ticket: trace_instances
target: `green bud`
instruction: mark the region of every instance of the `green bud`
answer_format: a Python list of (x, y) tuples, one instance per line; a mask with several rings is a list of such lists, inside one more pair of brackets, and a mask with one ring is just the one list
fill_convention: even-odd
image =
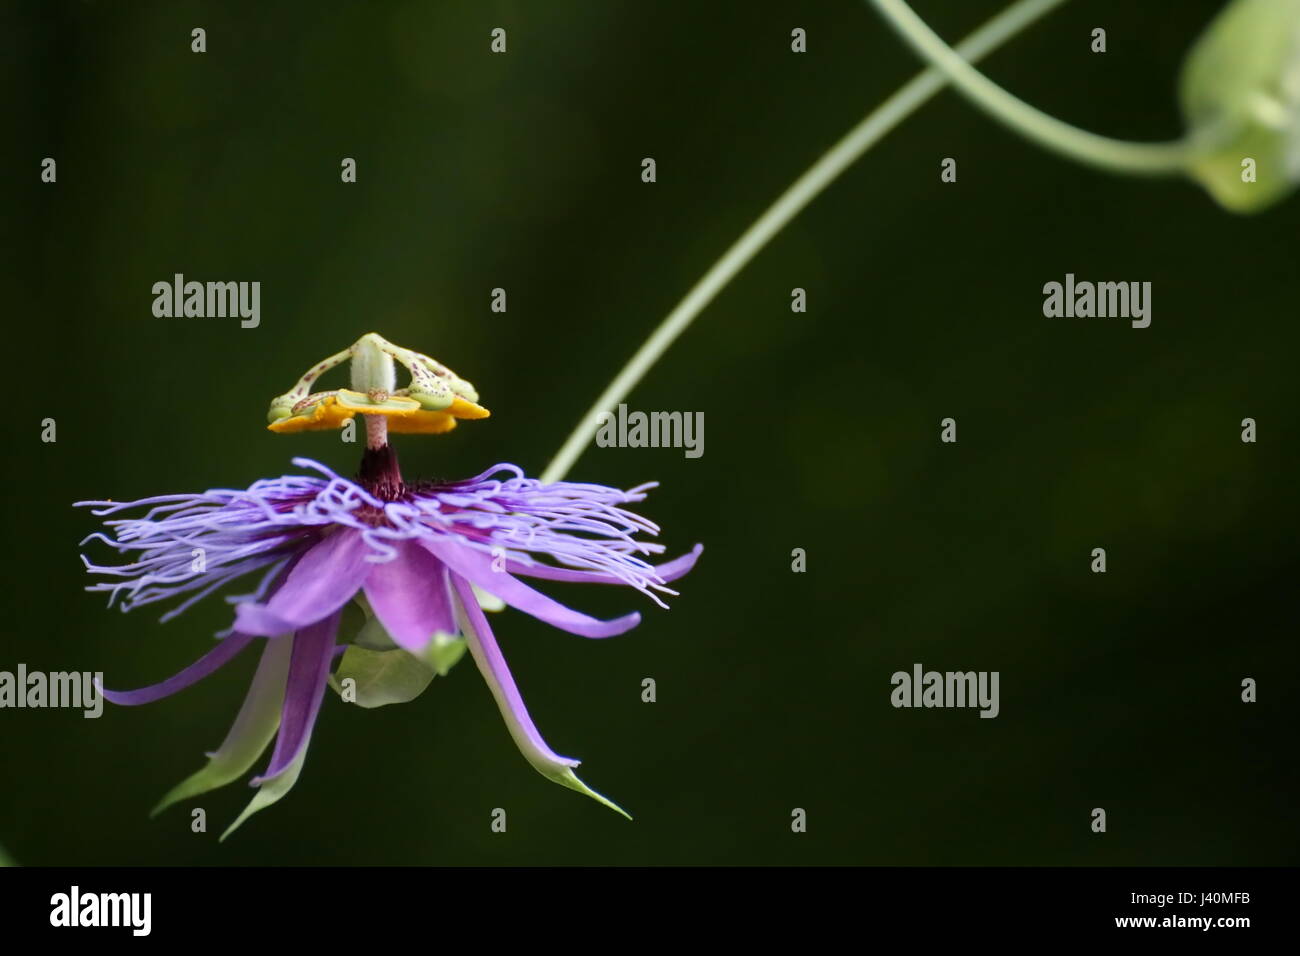
[(1179, 96), (1190, 133), (1206, 138), (1208, 148), (1191, 161), (1189, 171), (1224, 207), (1237, 212), (1255, 212), (1282, 200), (1300, 181), (1300, 0), (1234, 0), (1207, 28), (1184, 60)]

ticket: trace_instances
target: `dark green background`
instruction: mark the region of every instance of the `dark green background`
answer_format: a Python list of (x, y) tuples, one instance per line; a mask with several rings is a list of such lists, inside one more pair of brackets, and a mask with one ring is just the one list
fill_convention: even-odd
[[(210, 832), (191, 834), (186, 808), (149, 822), (146, 810), (221, 740), (248, 684), (253, 654), (184, 694), (137, 710), (0, 712), (0, 841), (21, 863), (799, 864), (1296, 863), (1295, 646), (1296, 199), (1255, 218), (1232, 217), (1189, 183), (1117, 179), (1044, 154), (945, 92), (849, 171), (724, 292), (630, 398), (633, 408), (705, 412), (705, 457), (687, 461), (679, 450), (589, 450), (573, 477), (623, 486), (662, 481), (644, 507), (674, 554), (701, 540), (708, 550), (666, 614), (633, 593), (555, 586), (551, 592), (594, 614), (643, 609), (643, 626), (616, 641), (588, 642), (509, 611), (494, 623), (537, 724), (557, 751), (584, 759), (583, 778), (630, 808), (635, 824), (542, 779), (520, 758), (468, 660), (413, 704), (365, 712), (328, 697), (297, 789), (221, 846), (215, 838), (252, 794), (240, 783), (203, 798)], [(600, 388), (712, 261), (800, 171), (919, 67), (912, 55), (861, 2), (800, 3), (18, 3), (4, 12), (6, 299), (6, 534), (0, 668), (99, 669), (119, 688), (155, 682), (195, 658), (228, 618), (219, 600), (163, 626), (151, 607), (123, 616), (85, 593), (77, 541), (96, 526), (72, 501), (244, 486), (305, 454), (350, 473), (359, 452), (333, 435), (277, 436), (262, 429), (266, 404), (314, 361), (371, 330), (439, 358), (477, 385), (494, 418), (398, 445), (408, 476), (468, 476), (499, 460), (539, 472)], [(987, 60), (988, 73), (1033, 103), (1082, 127), (1137, 140), (1178, 136), (1174, 90), (1181, 57), (1219, 2), (1073, 2)], [(1002, 715), (891, 709), (889, 675), (913, 665), (1001, 671)], [(263, 323), (152, 317), (150, 285), (178, 271), (193, 279), (261, 281)], [(1042, 317), (1041, 286), (1069, 272), (1083, 279), (1152, 281), (1153, 323)], [(954, 41), (995, 12), (1001, 3), (925, 0), (917, 10)], [(509, 53), (488, 54), (492, 27), (509, 30)], [(42, 157), (58, 159), (58, 185), (37, 181)], [(937, 441), (944, 416), (959, 420), (959, 444)], [(1088, 52), (1092, 27), (1108, 28), (1109, 53)], [(358, 159), (359, 183), (339, 183), (341, 157)], [(959, 159), (959, 183), (938, 182), (944, 156)], [(793, 26), (809, 31), (808, 54), (788, 51)], [(189, 52), (191, 27), (207, 28), (208, 53)], [(808, 314), (790, 313), (793, 286), (808, 289)], [(1244, 416), (1259, 421), (1258, 444), (1238, 440)], [(508, 314), (488, 310), (495, 286), (509, 290)], [(1259, 703), (1239, 702), (1245, 676), (1259, 680)], [(508, 810), (508, 834), (489, 832), (492, 808)], [(1088, 572), (1096, 546), (1109, 551), (1108, 574)], [(643, 156), (658, 160), (658, 183), (639, 181)], [(790, 572), (793, 547), (808, 549), (808, 573)], [(808, 810), (808, 833), (790, 833), (793, 807)], [(42, 418), (57, 419), (57, 444), (39, 441)], [(1110, 814), (1104, 836), (1088, 828), (1096, 806)], [(658, 681), (657, 704), (639, 698), (645, 676)]]

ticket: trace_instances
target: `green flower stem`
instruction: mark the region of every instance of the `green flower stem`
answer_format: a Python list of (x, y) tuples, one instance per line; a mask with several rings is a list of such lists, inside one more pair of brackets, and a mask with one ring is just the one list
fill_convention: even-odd
[(1140, 143), (1112, 139), (1083, 130), (1057, 119), (1020, 100), (973, 68), (961, 51), (952, 49), (902, 0), (869, 0), (926, 62), (943, 73), (954, 86), (974, 104), (1010, 128), (1043, 147), (1090, 165), (1128, 174), (1157, 175), (1180, 173), (1186, 169), (1190, 161), (1203, 152), (1205, 137), (1199, 136), (1163, 143)]
[[(542, 482), (561, 481), (599, 429), (601, 413), (615, 408), (698, 315), (773, 237), (867, 150), (946, 85), (945, 71), (933, 66), (920, 73), (854, 127), (797, 180), (736, 241), (667, 316), (593, 404), (541, 475)], [(975, 62), (1065, 0), (1020, 0), (969, 35), (949, 54)]]

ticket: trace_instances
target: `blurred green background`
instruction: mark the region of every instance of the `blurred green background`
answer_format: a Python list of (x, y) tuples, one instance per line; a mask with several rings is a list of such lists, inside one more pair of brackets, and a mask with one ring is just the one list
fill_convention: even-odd
[[(666, 613), (632, 593), (554, 586), (550, 592), (596, 615), (643, 609), (643, 626), (616, 641), (586, 642), (511, 611), (493, 620), (537, 725), (557, 751), (582, 758), (584, 780), (629, 807), (634, 824), (541, 778), (517, 755), (482, 681), (467, 660), (413, 704), (361, 712), (328, 697), (297, 789), (221, 846), (215, 838), (252, 795), (241, 783), (203, 797), (209, 833), (192, 834), (187, 808), (149, 822), (148, 808), (222, 740), (254, 669), (252, 653), (182, 695), (87, 722), (75, 711), (0, 710), (0, 844), (26, 864), (1273, 864), (1297, 862), (1295, 696), (1297, 199), (1253, 219), (1231, 217), (1191, 184), (1114, 178), (1042, 153), (945, 92), (856, 165), (731, 284), (631, 397), (632, 408), (705, 412), (705, 456), (668, 449), (589, 449), (572, 476), (621, 486), (662, 481), (644, 506), (673, 554), (701, 540), (707, 552)], [(85, 592), (77, 543), (96, 523), (71, 501), (245, 486), (306, 454), (350, 474), (359, 451), (331, 434), (276, 436), (262, 429), (267, 402), (313, 362), (372, 330), (441, 359), (477, 385), (494, 418), (397, 446), (408, 476), (465, 477), (502, 460), (539, 472), (600, 388), (712, 261), (800, 171), (919, 67), (913, 56), (863, 3), (589, 2), (277, 4), (169, 2), (8, 4), (1, 33), (10, 134), (3, 152), (9, 342), (4, 600), (0, 669), (103, 670), (111, 687), (150, 684), (195, 659), (228, 616), (217, 599), (164, 626), (151, 607), (124, 616)], [(1182, 54), (1221, 4), (1078, 0), (989, 58), (986, 71), (1031, 102), (1087, 129), (1141, 140), (1179, 135), (1173, 91)], [(918, 663), (937, 670), (1000, 670), (1002, 714), (891, 708), (889, 675)], [(1041, 287), (1069, 271), (1081, 279), (1152, 281), (1154, 322), (1043, 318)], [(151, 285), (178, 272), (199, 280), (260, 280), (262, 321), (153, 318)], [(922, 0), (916, 9), (952, 41), (1000, 10), (1000, 2)], [(507, 28), (508, 54), (489, 54), (489, 30)], [(959, 183), (940, 184), (939, 161), (958, 158)], [(38, 182), (42, 157), (58, 159), (57, 185)], [(1108, 550), (1109, 573), (1089, 573), (1091, 548)], [(958, 444), (938, 442), (943, 417), (958, 419)], [(1109, 52), (1089, 52), (1092, 27), (1108, 29)], [(1243, 677), (1259, 681), (1259, 703), (1239, 702)], [(339, 182), (341, 158), (357, 159), (359, 182)], [(489, 312), (490, 289), (507, 289), (508, 313)], [(790, 53), (791, 28), (807, 30), (809, 53)], [(1238, 440), (1245, 416), (1259, 421), (1258, 444)], [(808, 314), (789, 311), (794, 286), (808, 290)], [(1090, 832), (1091, 808), (1108, 810), (1108, 833)], [(189, 52), (194, 26), (207, 29), (207, 54)], [(42, 418), (56, 418), (58, 443), (40, 442)], [(644, 156), (657, 159), (658, 183), (640, 182)], [(490, 832), (494, 807), (508, 810), (508, 833)], [(808, 811), (808, 833), (790, 832), (794, 807)], [(658, 702), (641, 703), (642, 678), (657, 680)], [(790, 572), (794, 547), (807, 549), (807, 573)]]

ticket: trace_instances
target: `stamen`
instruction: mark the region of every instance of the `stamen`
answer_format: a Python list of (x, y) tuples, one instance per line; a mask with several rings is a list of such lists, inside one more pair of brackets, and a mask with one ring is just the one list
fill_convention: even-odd
[[(389, 430), (398, 433), (440, 434), (455, 428), (458, 420), (487, 418), (490, 412), (477, 404), (477, 393), (471, 385), (429, 357), (395, 345), (374, 333), (368, 333), (350, 347), (310, 369), (291, 390), (273, 399), (268, 412), (268, 429), (283, 433), (335, 429), (358, 414), (393, 417)], [(311, 393), (310, 388), (322, 372), (351, 360), (351, 387)], [(413, 375), (410, 385), (396, 388), (395, 363), (403, 364)], [(372, 448), (383, 442), (373, 441)]]

